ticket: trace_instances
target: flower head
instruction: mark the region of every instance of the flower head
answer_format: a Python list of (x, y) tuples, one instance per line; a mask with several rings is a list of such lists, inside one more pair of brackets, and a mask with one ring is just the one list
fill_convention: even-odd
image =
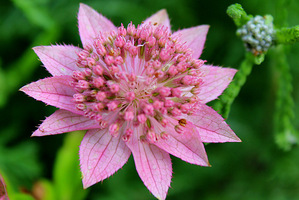
[(208, 29), (206, 25), (185, 29), (172, 33), (166, 11), (162, 10), (150, 17), (140, 25), (136, 26), (131, 23), (126, 27), (122, 25), (117, 28), (107, 19), (88, 6), (81, 3), (78, 16), (79, 22), (79, 32), (83, 45), (83, 49), (72, 46), (42, 46), (33, 48), (46, 68), (53, 76), (24, 86), (21, 90), (32, 97), (59, 108), (56, 112), (46, 119), (33, 134), (33, 136), (53, 135), (76, 130), (87, 130), (86, 134), (82, 141), (79, 154), (84, 188), (88, 187), (112, 175), (125, 164), (132, 152), (139, 176), (150, 191), (159, 199), (165, 199), (171, 181), (172, 167), (169, 153), (190, 163), (205, 166), (209, 165), (203, 142), (236, 142), (240, 141), (218, 113), (205, 104), (219, 96), (231, 81), (237, 70), (206, 65), (205, 61), (198, 59), (202, 51)]
[(272, 44), (273, 37), (274, 33), (274, 30), (272, 21), (272, 17), (268, 16), (263, 17), (258, 15), (249, 20), (248, 22), (237, 30), (237, 35), (241, 37), (247, 50), (251, 52), (256, 55), (259, 55), (268, 51), (268, 50)]

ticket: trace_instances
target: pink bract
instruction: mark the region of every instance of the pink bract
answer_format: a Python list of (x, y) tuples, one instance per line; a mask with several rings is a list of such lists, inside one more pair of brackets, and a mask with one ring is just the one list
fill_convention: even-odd
[(32, 136), (41, 136), (58, 134), (78, 130), (87, 130), (80, 147), (80, 160), (84, 189), (112, 175), (124, 165), (132, 153), (138, 174), (151, 193), (159, 199), (165, 199), (170, 184), (172, 173), (171, 154), (189, 163), (205, 166), (209, 165), (203, 142), (221, 143), (226, 142), (239, 142), (240, 140), (234, 133), (219, 114), (205, 104), (210, 101), (216, 99), (230, 83), (237, 70), (206, 65), (204, 60), (199, 59), (203, 49), (209, 26), (204, 25), (186, 29), (171, 33), (169, 20), (166, 10), (162, 10), (147, 19), (140, 25), (136, 26), (131, 23), (125, 28), (122, 24), (118, 29), (112, 22), (86, 5), (81, 3), (78, 16), (79, 24), (79, 32), (84, 49), (68, 45), (40, 46), (33, 49), (52, 76), (24, 86), (21, 90), (30, 96), (60, 109), (44, 120)]

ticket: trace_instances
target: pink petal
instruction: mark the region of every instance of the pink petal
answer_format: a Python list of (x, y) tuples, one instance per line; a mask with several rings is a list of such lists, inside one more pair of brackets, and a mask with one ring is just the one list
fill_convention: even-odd
[(75, 108), (75, 104), (73, 101), (73, 96), (76, 92), (74, 91), (73, 87), (70, 86), (70, 81), (71, 83), (72, 79), (70, 76), (56, 76), (54, 77), (46, 78), (29, 84), (21, 88), (20, 90), (24, 92), (28, 95), (36, 99), (37, 100), (42, 101), (47, 104), (79, 114), (83, 113), (79, 111)]
[(6, 186), (6, 185), (3, 178), (2, 177), (0, 173), (0, 200), (9, 200), (7, 193)]
[(92, 120), (81, 115), (75, 114), (71, 112), (64, 110), (59, 110), (55, 111), (52, 115), (45, 119), (43, 122), (39, 127), (32, 135), (33, 136), (41, 136), (58, 134), (79, 130), (84, 130), (100, 128), (100, 127), (99, 123), (94, 120)]
[(186, 46), (192, 50), (193, 50), (193, 58), (198, 59), (202, 53), (204, 46), (206, 38), (206, 37), (209, 27), (208, 25), (202, 25), (200, 26), (194, 27), (181, 30), (177, 31), (178, 32), (173, 33), (173, 36), (179, 36), (182, 42), (186, 42)]
[(206, 105), (202, 104), (203, 105), (198, 105), (198, 109), (194, 114), (186, 116), (186, 120), (187, 120), (191, 122), (196, 126), (202, 141), (205, 142), (212, 143), (233, 142), (241, 142), (241, 141), (226, 123), (222, 117), (222, 116), (218, 114), (215, 110)]
[(80, 69), (76, 66), (77, 58), (78, 58), (77, 53), (81, 51), (81, 49), (77, 47), (69, 45), (56, 45), (52, 46), (42, 46), (34, 47), (33, 49), (40, 59), (46, 68), (53, 76), (66, 75), (72, 75), (73, 71), (78, 70)]
[(134, 159), (136, 168), (139, 175), (142, 180), (147, 188), (149, 189), (151, 193), (159, 199), (165, 199), (168, 189), (170, 185), (172, 170), (172, 166), (170, 157), (168, 153), (155, 146), (144, 141), (140, 138), (144, 133), (142, 126), (140, 126), (135, 128), (132, 137), (127, 143), (128, 146), (131, 150), (133, 154)]
[[(156, 134), (160, 134), (164, 131), (166, 135), (168, 133), (167, 139), (160, 138), (157, 142), (153, 143), (160, 148), (173, 155), (183, 160), (192, 164), (195, 164), (203, 166), (209, 166), (208, 158), (199, 134), (195, 126), (189, 123), (185, 127), (181, 127), (185, 130), (180, 134), (175, 131), (174, 128), (170, 127), (163, 128), (155, 119), (151, 118), (151, 122), (154, 128)], [(170, 123), (177, 123), (177, 121), (170, 118), (167, 119), (170, 120)]]
[(152, 17), (147, 18), (141, 26), (143, 26), (148, 23), (151, 22), (151, 24), (153, 24), (157, 23), (159, 25), (163, 25), (168, 28), (168, 30), (171, 34), (171, 29), (170, 22), (167, 12), (165, 9), (163, 9), (159, 11), (151, 16)]
[(85, 48), (88, 44), (92, 45), (93, 44), (93, 40), (96, 38), (100, 31), (105, 31), (103, 32), (109, 31), (113, 31), (111, 30), (117, 31), (117, 29), (111, 21), (106, 18), (90, 7), (82, 3), (80, 3), (79, 13), (78, 14), (79, 32), (82, 43)]
[(79, 152), (81, 169), (83, 176), (83, 183), (84, 189), (96, 183), (105, 179), (113, 174), (123, 166), (127, 161), (131, 154), (130, 150), (119, 136), (117, 137), (112, 137), (108, 130), (108, 129), (96, 129), (92, 130), (89, 130), (84, 137), (81, 143)]
[(203, 84), (201, 87), (200, 94), (199, 92), (198, 96), (202, 103), (206, 103), (215, 99), (224, 91), (232, 80), (234, 76), (237, 71), (236, 69), (229, 68), (225, 68), (209, 65), (206, 65), (202, 66), (202, 69), (205, 74), (205, 76), (203, 76)]

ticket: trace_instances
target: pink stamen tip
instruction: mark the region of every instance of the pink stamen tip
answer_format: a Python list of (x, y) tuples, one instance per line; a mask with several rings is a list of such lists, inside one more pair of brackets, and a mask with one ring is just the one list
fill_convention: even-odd
[(147, 119), (145, 115), (143, 114), (139, 114), (137, 117), (138, 122), (142, 124), (144, 124), (145, 123)]
[(102, 111), (104, 108), (105, 107), (103, 103), (97, 103), (94, 105), (94, 109), (97, 111)]
[(132, 24), (132, 22), (128, 24), (127, 30), (127, 34), (130, 35), (134, 35), (136, 31), (135, 25)]
[(90, 83), (87, 81), (83, 80), (79, 80), (77, 86), (79, 88), (85, 90), (90, 88), (90, 85), (89, 87)]
[(122, 48), (126, 43), (125, 39), (121, 36), (118, 36), (115, 41), (116, 42), (114, 42), (116, 47)]
[(126, 111), (124, 115), (124, 120), (127, 121), (132, 121), (134, 119), (134, 115), (132, 111)]
[(116, 65), (120, 65), (124, 63), (123, 58), (121, 56), (117, 56), (114, 61), (114, 62)]
[(186, 103), (180, 106), (180, 108), (181, 112), (185, 114), (186, 114), (190, 111), (191, 107), (192, 106), (188, 103)]
[(158, 100), (156, 100), (155, 102), (154, 100), (153, 106), (156, 110), (160, 110), (164, 105), (164, 103)]
[(154, 131), (150, 130), (148, 130), (146, 136), (147, 141), (151, 143), (154, 143), (158, 141), (158, 138)]
[(167, 99), (166, 101), (165, 99), (164, 106), (167, 108), (172, 108), (175, 104), (173, 100), (169, 99)]
[(78, 57), (83, 60), (84, 60), (91, 54), (86, 50), (85, 49), (83, 50), (78, 53)]
[(146, 115), (150, 115), (150, 116), (154, 115), (154, 107), (153, 106), (149, 104), (145, 104), (144, 108), (143, 109), (143, 110)]
[(171, 94), (173, 97), (177, 97), (180, 98), (181, 96), (182, 90), (181, 92), (180, 88), (172, 88), (171, 90)]
[(77, 93), (73, 95), (73, 97), (75, 101), (75, 102), (80, 103), (84, 102), (85, 100), (85, 96), (83, 94)]
[(176, 117), (176, 116), (180, 116), (181, 114), (181, 110), (177, 109), (179, 108), (174, 108), (171, 110), (171, 114)]
[(114, 137), (117, 137), (119, 132), (119, 128), (120, 128), (118, 124), (116, 123), (110, 125), (108, 131), (109, 129), (109, 133)]
[(182, 78), (181, 83), (187, 86), (191, 85), (193, 82), (193, 77), (189, 75), (187, 75)]
[(102, 75), (104, 70), (103, 69), (100, 65), (96, 65), (92, 67), (94, 73), (97, 75), (101, 76)]
[(109, 86), (110, 91), (113, 93), (117, 93), (120, 89), (119, 85), (117, 84), (113, 84)]
[(176, 132), (180, 134), (182, 134), (184, 132), (184, 128), (180, 125), (177, 125), (174, 127)]
[(187, 68), (187, 64), (185, 62), (181, 62), (177, 64), (176, 68), (178, 71), (179, 72), (184, 72)]
[(126, 100), (130, 101), (130, 102), (134, 100), (135, 98), (135, 93), (133, 92), (129, 92), (127, 93), (126, 94)]
[(97, 114), (94, 118), (96, 121), (100, 122), (103, 118), (101, 114)]
[(95, 78), (93, 80), (93, 85), (97, 88), (99, 88), (103, 86), (105, 82), (105, 80), (103, 78), (99, 77)]
[(127, 76), (128, 80), (132, 82), (136, 80), (136, 75), (134, 74), (128, 74)]
[(160, 87), (159, 89), (159, 93), (162, 97), (166, 97), (170, 96), (171, 92), (171, 89), (168, 87)]
[(170, 66), (167, 72), (170, 76), (174, 76), (178, 74), (178, 71), (175, 66), (171, 65), (173, 66)]
[(92, 70), (88, 68), (84, 70), (83, 73), (86, 78), (90, 77), (92, 74)]
[(156, 38), (152, 36), (150, 38), (149, 36), (147, 43), (148, 47), (152, 48), (153, 47), (155, 46), (156, 42)]
[(169, 121), (167, 119), (163, 118), (160, 123), (163, 127), (166, 127), (169, 123)]
[(160, 59), (163, 61), (168, 61), (171, 57), (171, 51), (167, 49), (162, 49), (160, 53)]
[(109, 66), (109, 70), (111, 74), (114, 74), (119, 72), (119, 68), (115, 66), (111, 66), (110, 68)]
[(168, 140), (169, 138), (169, 134), (165, 133), (167, 132), (163, 132), (160, 134), (160, 138), (164, 140)]
[(77, 80), (81, 80), (85, 79), (85, 78), (84, 74), (80, 71), (74, 71), (72, 77)]
[(81, 103), (77, 104), (76, 103), (76, 108), (81, 111), (85, 110), (86, 109), (86, 105)]
[(118, 29), (118, 34), (121, 36), (126, 36), (127, 31), (126, 30), (123, 25), (122, 23), (121, 25)]
[(96, 62), (95, 61), (93, 58), (89, 57), (90, 58), (86, 58), (87, 62), (87, 65), (90, 67), (94, 66)]
[(109, 66), (111, 66), (113, 64), (114, 60), (113, 56), (107, 55), (106, 55), (104, 59), (105, 63)]
[(96, 95), (96, 99), (99, 101), (104, 101), (106, 98), (106, 93), (104, 92), (98, 92)]
[(107, 106), (109, 111), (115, 111), (117, 109), (118, 105), (115, 101), (113, 101), (107, 104)]

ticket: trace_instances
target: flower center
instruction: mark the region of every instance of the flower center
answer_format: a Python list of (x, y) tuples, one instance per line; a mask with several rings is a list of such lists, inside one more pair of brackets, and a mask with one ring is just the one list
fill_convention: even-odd
[[(147, 136), (153, 139), (153, 133), (149, 118), (155, 118), (164, 128), (167, 124), (167, 117), (178, 118), (183, 114), (188, 114), (194, 105), (199, 101), (196, 95), (199, 91), (202, 83), (203, 82), (201, 78), (203, 74), (201, 67), (205, 61), (191, 58), (191, 50), (181, 43), (178, 38), (173, 37), (166, 27), (160, 25), (144, 24), (136, 28), (131, 22), (125, 29), (123, 25), (119, 27), (117, 32), (100, 32), (98, 36), (93, 43), (86, 47), (79, 53), (77, 62), (78, 70), (73, 72), (73, 80), (72, 85), (77, 93), (73, 97), (77, 109), (84, 112), (85, 116), (97, 121), (101, 124), (103, 128), (109, 126), (109, 130), (112, 135), (117, 135), (121, 126), (125, 123), (135, 125), (144, 124), (148, 130)], [(129, 137), (132, 131), (128, 128), (123, 136), (124, 141)], [(185, 125), (186, 120), (178, 119), (178, 125)]]

